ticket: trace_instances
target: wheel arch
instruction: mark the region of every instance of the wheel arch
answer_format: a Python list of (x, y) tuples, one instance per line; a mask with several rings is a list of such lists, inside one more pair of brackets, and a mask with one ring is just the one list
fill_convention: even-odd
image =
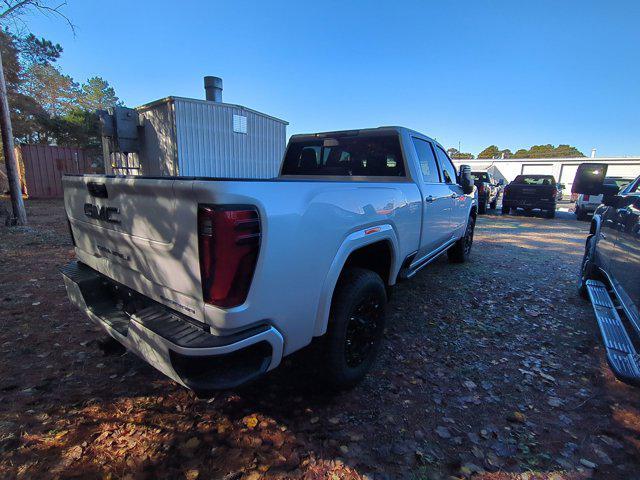
[[(351, 233), (343, 242), (337, 252), (325, 279), (322, 289), (314, 326), (313, 337), (321, 336), (326, 332), (331, 304), (338, 281), (342, 272), (351, 265), (369, 269), (379, 274), (386, 286), (394, 285), (401, 265), (398, 240), (394, 230), (390, 225), (380, 225)], [(372, 263), (366, 263), (367, 259), (371, 259)]]
[(591, 222), (590, 226), (590, 230), (589, 234), (591, 235), (595, 235), (599, 233), (601, 222), (601, 220), (599, 216), (594, 215)]

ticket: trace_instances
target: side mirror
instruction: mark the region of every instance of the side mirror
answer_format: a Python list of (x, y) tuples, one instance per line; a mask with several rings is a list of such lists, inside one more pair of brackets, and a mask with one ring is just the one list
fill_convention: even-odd
[(602, 186), (602, 192), (603, 198), (602, 202), (604, 205), (616, 207), (621, 197), (618, 194), (620, 190), (618, 186), (614, 184), (607, 184)]
[(468, 165), (461, 165), (459, 173), (459, 183), (462, 187), (465, 194), (471, 194), (474, 189), (474, 183), (473, 178), (471, 175), (471, 167)]
[(579, 165), (576, 173), (572, 187), (572, 193), (595, 195), (603, 193), (603, 185), (608, 166), (607, 164), (591, 163), (584, 163)]

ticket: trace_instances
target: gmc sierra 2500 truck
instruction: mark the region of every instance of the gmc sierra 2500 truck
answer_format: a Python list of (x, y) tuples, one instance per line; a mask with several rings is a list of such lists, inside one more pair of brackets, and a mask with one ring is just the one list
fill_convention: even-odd
[(238, 386), (278, 366), (282, 358), (314, 342), (318, 347), (322, 377), (334, 388), (349, 388), (363, 378), (375, 359), (384, 329), (388, 288), (401, 279), (408, 278), (446, 251), (451, 262), (463, 262), (470, 254), (477, 210), (477, 194), (467, 165), (458, 172), (439, 143), (417, 132), (396, 126), (370, 129), (301, 135), (291, 137), (278, 178), (266, 180), (88, 175), (66, 175), (63, 179), (65, 205), (77, 259), (62, 269), (69, 299), (121, 344), (179, 383), (200, 393)]

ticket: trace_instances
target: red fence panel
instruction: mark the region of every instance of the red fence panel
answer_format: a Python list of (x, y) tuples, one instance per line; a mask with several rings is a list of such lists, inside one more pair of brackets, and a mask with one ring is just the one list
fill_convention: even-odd
[(24, 166), (27, 194), (32, 198), (59, 198), (63, 196), (61, 180), (64, 173), (80, 174), (97, 172), (93, 165), (97, 156), (96, 152), (80, 148), (43, 145), (25, 145), (20, 146), (22, 162)]

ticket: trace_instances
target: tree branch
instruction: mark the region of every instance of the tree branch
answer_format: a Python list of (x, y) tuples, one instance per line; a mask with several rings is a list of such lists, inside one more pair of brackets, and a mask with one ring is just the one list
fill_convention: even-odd
[(30, 7), (45, 15), (56, 15), (64, 19), (69, 26), (74, 36), (75, 36), (76, 32), (75, 26), (67, 16), (62, 12), (62, 8), (68, 4), (64, 1), (55, 6), (48, 5), (46, 1), (38, 0), (3, 0), (4, 5), (6, 5), (6, 9), (0, 13), (0, 22), (4, 20), (8, 20), (22, 15), (25, 10)]

